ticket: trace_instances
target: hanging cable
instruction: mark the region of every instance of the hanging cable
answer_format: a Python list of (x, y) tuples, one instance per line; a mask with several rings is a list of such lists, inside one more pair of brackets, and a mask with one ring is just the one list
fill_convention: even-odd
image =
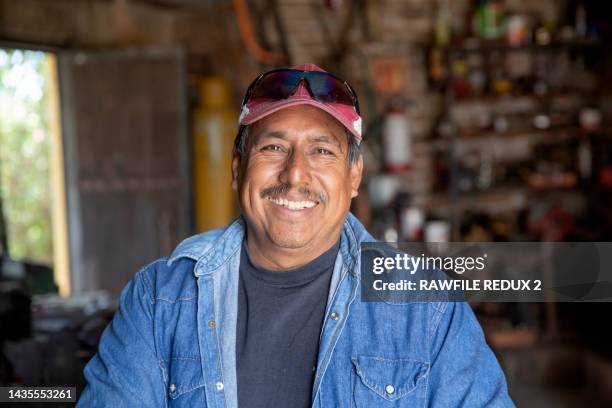
[(255, 37), (253, 30), (246, 0), (234, 0), (233, 2), (238, 24), (240, 34), (243, 42), (249, 54), (259, 61), (266, 64), (273, 65), (285, 63), (287, 59), (285, 55), (269, 51), (260, 46)]

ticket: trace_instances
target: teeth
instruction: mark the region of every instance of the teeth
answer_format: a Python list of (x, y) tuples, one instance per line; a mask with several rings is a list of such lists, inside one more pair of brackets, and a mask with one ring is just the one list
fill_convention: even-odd
[(314, 207), (316, 204), (316, 202), (310, 201), (290, 201), (286, 199), (279, 199), (269, 198), (269, 200), (278, 205), (286, 207), (292, 210), (299, 210)]

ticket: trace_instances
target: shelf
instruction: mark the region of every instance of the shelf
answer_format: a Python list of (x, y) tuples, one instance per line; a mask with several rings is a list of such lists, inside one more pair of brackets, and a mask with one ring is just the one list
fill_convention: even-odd
[(486, 332), (487, 338), (491, 346), (496, 349), (530, 349), (539, 344), (542, 333), (537, 328), (508, 329), (504, 329), (494, 328), (496, 329), (491, 329)]
[(574, 99), (578, 100), (587, 99), (585, 93), (573, 92), (558, 92), (556, 93), (550, 93), (544, 96), (540, 96), (530, 93), (515, 93), (495, 95), (493, 94), (486, 94), (471, 96), (456, 99), (453, 103), (453, 108), (462, 107), (466, 105), (487, 104), (485, 105), (498, 104), (513, 104), (518, 105), (528, 103), (552, 102), (565, 99), (569, 100)]
[[(593, 193), (612, 192), (612, 188), (594, 185), (586, 187), (579, 186), (563, 187), (549, 186), (551, 187), (535, 187), (525, 184), (520, 185), (509, 185), (489, 188), (484, 190), (474, 190), (466, 192), (457, 192), (458, 199), (474, 199), (497, 195), (506, 196), (518, 193), (533, 195), (556, 193), (565, 193), (584, 194)], [(432, 194), (432, 197), (443, 198), (443, 197), (450, 198), (450, 192), (437, 192)]]
[(579, 195), (583, 196), (588, 194), (601, 193), (609, 194), (612, 193), (612, 188), (593, 186), (584, 188), (579, 186), (571, 187), (551, 187), (537, 188), (525, 185), (523, 186), (517, 186), (495, 187), (485, 190), (479, 190), (462, 193), (458, 193), (456, 199), (452, 198), (450, 193), (434, 193), (430, 196), (429, 203), (430, 208), (438, 212), (450, 214), (453, 211), (463, 212), (467, 210), (478, 211), (483, 211), (493, 214), (500, 214), (518, 210), (526, 206), (530, 198), (549, 198), (552, 194), (573, 195)]
[[(429, 139), (433, 155), (449, 155), (448, 169), (449, 179), (444, 183), (458, 183), (457, 173), (460, 161), (473, 151), (480, 151), (483, 157), (496, 163), (513, 163), (517, 165), (531, 159), (534, 146), (538, 146), (559, 143), (568, 142), (569, 149), (577, 145), (583, 134), (579, 126), (574, 125), (573, 116), (584, 106), (590, 106), (601, 90), (595, 85), (582, 90), (573, 83), (574, 77), (563, 76), (563, 82), (554, 87), (555, 91), (541, 97), (530, 92), (533, 86), (522, 81), (508, 94), (494, 94), (490, 92), (458, 98), (452, 81), (453, 63), (464, 59), (468, 70), (473, 56), (479, 57), (478, 66), (487, 70), (485, 77), (489, 82), (493, 76), (492, 69), (502, 68), (496, 64), (507, 63), (505, 56), (520, 56), (511, 53), (530, 53), (531, 58), (546, 57), (547, 69), (556, 69), (550, 57), (563, 54), (584, 56), (588, 64), (591, 57), (602, 58), (604, 47), (601, 41), (594, 39), (577, 39), (573, 41), (553, 41), (546, 45), (530, 44), (511, 46), (503, 40), (489, 40), (469, 38), (460, 43), (436, 50), (439, 64), (444, 64), (444, 78), (433, 79), (436, 89), (444, 94), (444, 118), (449, 121), (448, 138)], [(484, 190), (462, 193), (451, 192), (435, 193), (425, 197), (431, 210), (439, 216), (448, 216), (455, 234), (466, 210), (486, 212), (490, 214), (506, 214), (527, 207), (533, 202), (542, 202), (552, 197), (570, 201), (579, 201), (594, 193), (608, 194), (612, 189), (571, 187), (535, 188), (517, 180), (517, 184), (508, 184)], [(511, 128), (525, 128), (499, 133), (494, 131), (492, 125), (484, 129), (477, 128), (479, 115), (491, 115), (489, 123), (501, 114), (505, 115)], [(566, 124), (539, 130), (532, 125), (532, 118), (541, 111), (571, 113), (571, 118), (551, 117), (551, 123)], [(534, 75), (536, 69), (534, 64), (528, 72)], [(500, 54), (501, 60), (495, 61), (495, 54)], [(459, 133), (459, 123), (465, 133)], [(588, 72), (596, 72), (587, 66)]]
[[(456, 138), (457, 145), (468, 145), (481, 143), (486, 140), (487, 142), (491, 141), (504, 143), (516, 140), (522, 138), (530, 139), (529, 142), (536, 143), (548, 141), (565, 140), (572, 138), (576, 138), (580, 137), (580, 128), (573, 126), (566, 126), (541, 130), (536, 129), (504, 132), (506, 133), (489, 132), (475, 133), (469, 136), (460, 136)], [(449, 149), (453, 141), (450, 139), (437, 139), (430, 142), (433, 149), (439, 151)]]
[(449, 214), (455, 211), (463, 212), (467, 210), (480, 211), (484, 211), (490, 213), (505, 213), (518, 210), (526, 205), (528, 196), (527, 188), (522, 187), (505, 187), (501, 188), (492, 188), (487, 190), (477, 191), (466, 193), (459, 193), (455, 199), (448, 193), (435, 193), (430, 196), (430, 208), (437, 212), (444, 214)]
[(533, 51), (555, 51), (561, 49), (601, 49), (601, 42), (597, 40), (590, 40), (585, 40), (568, 42), (552, 42), (546, 45), (528, 44), (517, 46), (512, 46), (502, 42), (497, 41), (491, 42), (483, 40), (477, 46), (459, 45), (449, 46), (444, 50), (451, 54), (487, 53), (499, 51), (508, 52)]

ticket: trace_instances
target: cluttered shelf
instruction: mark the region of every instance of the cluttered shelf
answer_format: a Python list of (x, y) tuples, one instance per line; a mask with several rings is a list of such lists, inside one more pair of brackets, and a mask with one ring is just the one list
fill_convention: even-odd
[[(535, 128), (531, 129), (509, 131), (501, 133), (493, 130), (483, 131), (476, 131), (463, 134), (455, 139), (433, 139), (429, 141), (430, 145), (433, 150), (448, 150), (454, 142), (461, 146), (470, 146), (485, 143), (493, 143), (516, 142), (516, 139), (525, 139), (530, 143), (537, 143), (549, 141), (560, 141), (572, 138), (581, 137), (580, 129), (575, 126), (560, 126), (547, 129), (539, 129)], [(606, 136), (612, 136), (612, 131), (603, 134)]]
[(529, 199), (553, 198), (561, 196), (576, 195), (580, 196), (591, 195), (612, 194), (612, 187), (600, 186), (549, 186), (516, 185), (508, 186), (493, 187), (489, 189), (455, 193), (449, 192), (434, 192), (429, 197), (428, 206), (437, 212), (444, 212), (444, 210), (460, 209), (464, 210), (468, 209), (488, 211), (494, 213), (502, 213), (511, 210), (516, 210), (527, 204)]
[(563, 49), (599, 49), (602, 45), (600, 41), (596, 39), (557, 40), (553, 41), (549, 38), (545, 38), (539, 43), (523, 43), (511, 44), (506, 41), (494, 40), (486, 40), (471, 38), (459, 44), (452, 44), (442, 49), (448, 53), (454, 54), (475, 53), (506, 52), (556, 51)]
[(461, 108), (467, 105), (476, 104), (482, 104), (499, 108), (503, 108), (506, 106), (526, 106), (524, 105), (532, 106), (536, 103), (547, 103), (559, 101), (570, 101), (583, 100), (585, 97), (584, 93), (572, 92), (550, 92), (539, 95), (532, 92), (511, 92), (513, 93), (491, 94), (482, 94), (468, 95), (461, 99), (453, 101), (453, 109)]
[[(501, 235), (509, 239), (538, 239), (543, 233), (524, 225), (519, 227), (521, 216), (536, 223), (540, 219), (582, 219), (605, 209), (612, 200), (612, 140), (611, 119), (602, 107), (602, 80), (605, 76), (605, 45), (599, 33), (585, 20), (583, 6), (576, 6), (574, 18), (556, 26), (552, 26), (530, 14), (510, 14), (501, 19), (500, 2), (486, 1), (474, 7), (467, 23), (471, 29), (457, 35), (450, 26), (451, 6), (443, 1), (437, 11), (435, 28), (431, 43), (421, 47), (426, 61), (428, 89), (436, 94), (437, 111), (426, 136), (417, 140), (411, 122), (418, 123), (420, 117), (406, 108), (390, 107), (380, 127), (381, 148), (373, 151), (383, 165), (370, 171), (368, 178), (372, 222), (378, 236), (409, 241), (423, 239), (464, 239), (470, 235), (470, 224), (479, 223), (490, 215), (492, 224), (503, 218), (509, 232)], [(563, 229), (559, 239), (584, 232)], [(595, 224), (592, 230), (599, 234), (601, 229)]]

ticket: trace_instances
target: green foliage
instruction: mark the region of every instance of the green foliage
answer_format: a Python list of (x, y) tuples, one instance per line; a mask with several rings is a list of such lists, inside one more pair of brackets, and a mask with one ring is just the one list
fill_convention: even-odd
[(53, 254), (52, 250), (50, 166), (50, 136), (48, 122), (47, 100), (48, 96), (45, 74), (45, 54), (40, 52), (0, 49), (0, 191), (3, 201), (5, 219), (7, 226), (8, 244), (11, 257), (15, 259), (25, 259), (52, 264)]

